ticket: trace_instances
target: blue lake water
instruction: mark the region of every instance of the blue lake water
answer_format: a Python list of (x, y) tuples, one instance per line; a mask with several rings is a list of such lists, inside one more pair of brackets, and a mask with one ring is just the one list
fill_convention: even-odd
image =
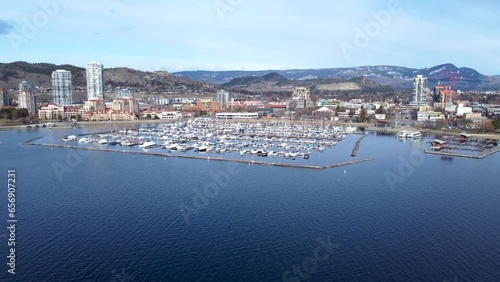
[[(72, 130), (40, 129), (0, 131), (1, 178), (5, 188), (0, 188), (0, 257), (7, 257), (7, 169), (16, 169), (17, 185), (16, 276), (7, 275), (6, 258), (0, 272), (0, 281), (446, 281), (500, 281), (500, 153), (481, 160), (456, 158), (448, 161), (423, 152), (432, 136), (415, 141), (402, 141), (393, 136), (370, 135), (363, 140), (356, 159), (375, 157), (374, 161), (329, 170), (312, 170), (150, 156), (21, 145), (23, 141), (41, 136), (49, 143), (67, 135), (109, 130), (105, 125)], [(360, 135), (351, 135), (327, 152), (313, 154), (308, 162), (323, 165), (350, 160), (351, 151)], [(324, 260), (318, 260), (314, 253), (320, 246)], [(326, 242), (330, 247), (327, 253), (321, 245)]]

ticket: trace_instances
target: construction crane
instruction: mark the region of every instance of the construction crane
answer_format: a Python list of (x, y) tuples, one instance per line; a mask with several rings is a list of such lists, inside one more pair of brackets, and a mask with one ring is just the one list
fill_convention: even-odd
[[(450, 69), (451, 70), (443, 70), (437, 73), (440, 74), (447, 74), (449, 78), (449, 84), (447, 93), (445, 94), (450, 95), (451, 95), (451, 102), (454, 102), (456, 98), (456, 94), (455, 96), (456, 90), (456, 84), (457, 78), (461, 79), (461, 77), (456, 76), (459, 74), (459, 70), (457, 68), (457, 71), (454, 71)], [(440, 84), (440, 79), (439, 82), (438, 84)]]

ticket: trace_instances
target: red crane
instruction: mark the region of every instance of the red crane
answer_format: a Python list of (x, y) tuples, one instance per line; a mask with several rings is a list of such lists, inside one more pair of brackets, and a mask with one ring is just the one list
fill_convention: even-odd
[(449, 70), (443, 70), (439, 72), (438, 73), (438, 74), (442, 74), (447, 73), (449, 76), (449, 86), (448, 88), (451, 92), (452, 90), (452, 101), (455, 101), (455, 97), (456, 83), (457, 78), (462, 78), (456, 76), (459, 74), (459, 70), (457, 68), (457, 71)]

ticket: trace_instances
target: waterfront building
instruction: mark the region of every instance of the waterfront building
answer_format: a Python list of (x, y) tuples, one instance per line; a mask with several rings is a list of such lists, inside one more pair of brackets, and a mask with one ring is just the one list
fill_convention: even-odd
[(428, 102), (427, 99), (428, 86), (427, 85), (427, 78), (426, 78), (421, 75), (417, 75), (417, 77), (413, 79), (413, 88), (412, 103), (415, 104), (425, 104)]
[(84, 111), (83, 106), (64, 106), (51, 103), (46, 106), (40, 108), (38, 115), (40, 120), (50, 120), (73, 119), (78, 119), (78, 117), (83, 117)]
[(89, 100), (85, 102), (84, 109), (85, 112), (90, 112), (94, 111), (101, 112), (106, 110), (106, 107), (103, 99), (97, 98), (90, 98)]
[(226, 108), (229, 102), (229, 92), (228, 92), (224, 90), (221, 90), (217, 92), (217, 101), (220, 102), (221, 107)]
[(221, 119), (257, 119), (259, 114), (257, 113), (259, 112), (251, 113), (237, 112), (239, 113), (216, 113), (216, 118)]
[(113, 100), (113, 102), (111, 108), (114, 111), (124, 111), (130, 113), (132, 113), (138, 115), (140, 111), (139, 110), (139, 104), (137, 100), (133, 98), (120, 98)]
[(88, 99), (97, 98), (104, 99), (104, 69), (102, 64), (98, 62), (92, 62), (87, 65), (86, 71), (87, 85), (87, 95)]
[(57, 70), (52, 73), (52, 81), (53, 101), (55, 104), (64, 106), (65, 105), (70, 105), (73, 103), (72, 98), (72, 85), (71, 81), (72, 77), (70, 71), (62, 70)]

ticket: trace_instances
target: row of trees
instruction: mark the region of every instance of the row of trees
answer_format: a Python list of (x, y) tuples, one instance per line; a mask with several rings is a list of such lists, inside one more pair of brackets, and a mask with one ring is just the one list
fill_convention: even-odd
[(8, 119), (15, 119), (24, 118), (29, 116), (28, 110), (24, 108), (18, 109), (10, 107), (11, 108), (1, 108), (0, 111), (0, 117)]

